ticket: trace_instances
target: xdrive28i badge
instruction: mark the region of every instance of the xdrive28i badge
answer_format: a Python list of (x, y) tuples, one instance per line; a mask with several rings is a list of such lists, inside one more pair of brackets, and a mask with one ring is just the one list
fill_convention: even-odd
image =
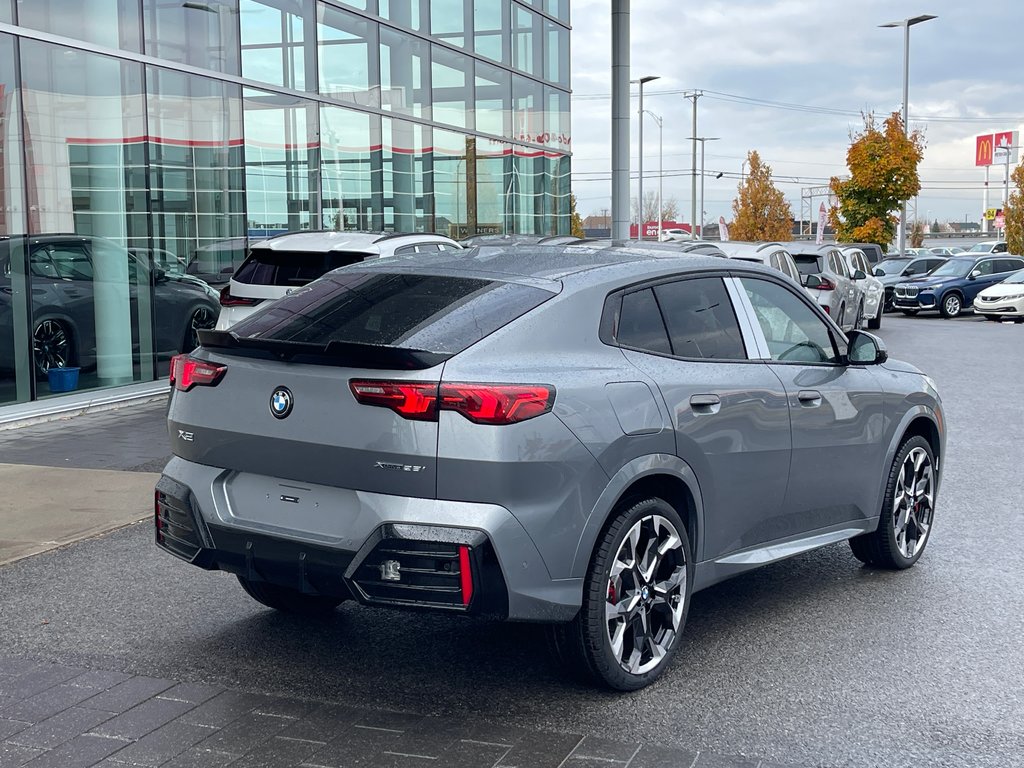
[(275, 389), (270, 398), (270, 411), (275, 418), (282, 419), (286, 417), (291, 413), (293, 406), (293, 396), (290, 390), (286, 387), (281, 386)]

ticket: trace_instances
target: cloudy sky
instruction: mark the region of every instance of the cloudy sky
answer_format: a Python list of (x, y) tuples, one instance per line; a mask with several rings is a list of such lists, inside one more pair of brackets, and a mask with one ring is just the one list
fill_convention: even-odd
[[(729, 220), (741, 164), (750, 148), (760, 151), (799, 218), (802, 188), (827, 184), (829, 176), (846, 173), (845, 156), (851, 130), (863, 125), (859, 114), (870, 110), (883, 117), (901, 106), (903, 29), (879, 29), (879, 24), (927, 13), (939, 18), (911, 28), (910, 56), (910, 124), (925, 131), (927, 145), (921, 167), (920, 216), (948, 220), (981, 219), (984, 170), (974, 168), (974, 136), (995, 131), (1024, 129), (1024, 55), (1018, 38), (1024, 25), (1024, 4), (1018, 0), (729, 0), (632, 0), (631, 76), (659, 75), (661, 79), (645, 86), (645, 107), (664, 118), (664, 196), (676, 198), (689, 221), (691, 108), (681, 92), (699, 88), (707, 94), (698, 100), (698, 135), (721, 137), (706, 145), (706, 208), (708, 221)], [(610, 209), (610, 0), (572, 0), (573, 184), (583, 216)], [(658, 129), (649, 117), (645, 125), (645, 188), (657, 188)], [(1002, 167), (992, 169), (992, 207), (1002, 198)], [(631, 165), (636, 174), (636, 98), (634, 85)]]

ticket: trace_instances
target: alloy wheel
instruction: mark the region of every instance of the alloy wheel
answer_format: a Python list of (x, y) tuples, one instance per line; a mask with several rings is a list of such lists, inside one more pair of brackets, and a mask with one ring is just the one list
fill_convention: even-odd
[(193, 312), (190, 322), (187, 339), (187, 349), (183, 349), (184, 353), (192, 350), (199, 346), (198, 330), (211, 329), (216, 325), (216, 318), (211, 310), (206, 307), (200, 307)]
[(954, 294), (946, 298), (944, 304), (946, 314), (951, 317), (955, 317), (960, 314), (961, 308), (961, 302), (958, 296)]
[(893, 523), (896, 545), (903, 557), (913, 559), (923, 547), (929, 534), (934, 513), (935, 484), (933, 466), (927, 451), (920, 447), (915, 447), (907, 456), (901, 467), (893, 496)]
[(605, 611), (607, 634), (612, 653), (622, 669), (633, 675), (642, 675), (657, 667), (670, 651), (681, 628), (686, 607), (687, 569), (685, 546), (674, 525), (661, 515), (649, 515), (638, 520), (630, 529), (621, 544), (608, 573)]
[(68, 367), (70, 363), (71, 345), (69, 334), (62, 323), (56, 320), (43, 320), (36, 328), (33, 335), (33, 345), (34, 359), (39, 373), (44, 375), (51, 369)]

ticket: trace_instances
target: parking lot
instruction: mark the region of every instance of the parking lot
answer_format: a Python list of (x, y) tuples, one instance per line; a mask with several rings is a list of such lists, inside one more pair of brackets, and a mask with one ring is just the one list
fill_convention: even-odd
[[(696, 594), (678, 661), (658, 683), (633, 695), (599, 693), (567, 681), (548, 659), (542, 627), (344, 606), (328, 621), (308, 623), (260, 608), (225, 574), (200, 572), (156, 550), (148, 522), (0, 567), (0, 655), (337, 704), (441, 717), (451, 722), (499, 723), (506, 728), (676, 748), (675, 758), (700, 751), (749, 758), (720, 765), (796, 764), (838, 766), (1024, 766), (1024, 671), (1021, 654), (1024, 555), (1017, 535), (1024, 496), (1020, 467), (1024, 434), (1024, 326), (980, 320), (886, 315), (879, 333), (894, 356), (916, 364), (937, 380), (949, 422), (949, 440), (933, 538), (921, 563), (905, 573), (883, 572), (860, 566), (843, 543), (785, 561)], [(0, 433), (0, 462), (147, 471), (161, 466), (160, 404), (125, 412), (136, 423), (128, 435), (109, 414)], [(607, 752), (592, 759), (579, 753), (570, 765), (626, 765), (626, 759)], [(3, 680), (0, 676), (0, 719), (4, 718)]]

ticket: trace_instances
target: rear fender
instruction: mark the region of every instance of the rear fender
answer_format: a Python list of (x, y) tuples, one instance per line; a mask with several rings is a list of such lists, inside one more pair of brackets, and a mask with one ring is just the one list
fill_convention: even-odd
[(884, 497), (890, 469), (897, 452), (911, 423), (919, 417), (925, 417), (935, 425), (939, 433), (940, 451), (936, 459), (937, 470), (936, 491), (940, 488), (944, 467), (945, 433), (942, 427), (942, 420), (933, 408), (923, 404), (918, 404), (910, 407), (904, 415), (892, 433), (888, 447), (878, 490), (876, 509), (880, 511)]

